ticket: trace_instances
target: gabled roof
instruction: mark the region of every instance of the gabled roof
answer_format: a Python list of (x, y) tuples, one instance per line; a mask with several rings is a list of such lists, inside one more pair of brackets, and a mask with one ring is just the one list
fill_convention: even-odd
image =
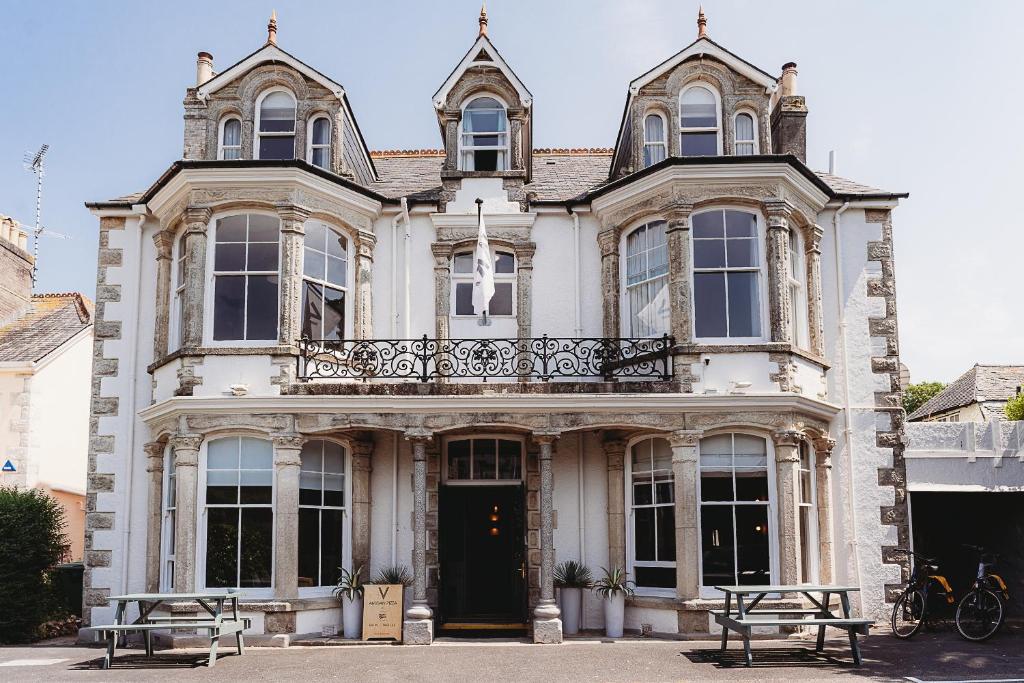
[(0, 328), (0, 362), (19, 362), (30, 363), (40, 361), (92, 324), (93, 305), (91, 301), (79, 293), (33, 294), (31, 306), (25, 315)]
[(758, 84), (763, 85), (767, 92), (773, 92), (777, 87), (777, 78), (741, 58), (705, 36), (699, 38), (682, 50), (644, 74), (630, 82), (629, 92), (634, 95), (643, 87), (691, 57), (701, 55), (708, 55), (722, 62), (737, 72)]
[[(516, 90), (524, 106), (532, 109), (532, 94), (508, 65), (486, 35), (482, 34), (477, 39), (432, 98), (436, 109), (443, 107), (449, 93), (464, 73), (473, 66), (485, 65), (497, 68), (508, 80)], [(478, 59), (482, 50), (484, 52), (483, 59)]]
[(1024, 366), (1000, 365), (985, 365), (977, 364), (908, 416), (908, 420), (915, 420), (939, 414), (976, 403), (991, 401), (1005, 402), (1015, 394), (1018, 386), (1024, 385)]
[(246, 57), (197, 87), (197, 96), (204, 101), (209, 95), (232, 82), (237, 78), (263, 63), (268, 62), (279, 62), (287, 65), (323, 86), (341, 100), (346, 93), (342, 86), (315, 69), (280, 48), (275, 44), (268, 43)]

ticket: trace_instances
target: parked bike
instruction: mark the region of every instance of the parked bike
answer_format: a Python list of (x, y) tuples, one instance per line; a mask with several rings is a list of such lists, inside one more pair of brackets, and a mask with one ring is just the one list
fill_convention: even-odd
[(1009, 599), (1009, 591), (1001, 576), (991, 571), (999, 557), (995, 554), (987, 552), (983, 547), (970, 545), (963, 546), (974, 551), (978, 554), (978, 565), (977, 572), (973, 585), (960, 601), (957, 607), (955, 621), (957, 629), (961, 636), (968, 640), (979, 642), (987, 639), (996, 633), (1006, 620), (1006, 604)]
[(908, 639), (916, 635), (934, 613), (939, 605), (945, 603), (947, 609), (955, 603), (952, 589), (947, 579), (942, 575), (938, 574), (939, 568), (936, 560), (916, 553), (908, 549), (899, 548), (895, 551), (907, 554), (913, 561), (910, 581), (895, 603), (890, 623), (894, 636), (903, 639)]

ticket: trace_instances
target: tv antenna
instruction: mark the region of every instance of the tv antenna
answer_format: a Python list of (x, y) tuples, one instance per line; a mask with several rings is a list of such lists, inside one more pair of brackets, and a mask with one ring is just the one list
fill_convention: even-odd
[(30, 152), (24, 156), (25, 168), (36, 176), (36, 199), (35, 222), (33, 231), (33, 259), (32, 282), (34, 287), (37, 279), (39, 242), (39, 238), (44, 229), (41, 224), (41, 205), (43, 178), (45, 174), (44, 167), (44, 158), (48, 150), (48, 144), (43, 144), (34, 154)]

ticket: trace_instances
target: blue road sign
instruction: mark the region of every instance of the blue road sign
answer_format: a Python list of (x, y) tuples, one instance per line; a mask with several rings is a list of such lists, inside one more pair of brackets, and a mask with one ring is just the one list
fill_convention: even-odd
[(12, 462), (9, 458), (4, 464), (0, 471), (7, 472), (16, 472), (16, 468)]

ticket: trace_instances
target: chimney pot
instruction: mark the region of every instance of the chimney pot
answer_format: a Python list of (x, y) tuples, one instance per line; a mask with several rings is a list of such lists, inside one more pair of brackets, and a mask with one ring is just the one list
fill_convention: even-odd
[(213, 55), (207, 52), (203, 51), (198, 53), (197, 57), (196, 76), (196, 85), (198, 86), (213, 78)]
[(797, 95), (797, 64), (794, 62), (788, 62), (782, 66), (781, 88), (783, 97)]

